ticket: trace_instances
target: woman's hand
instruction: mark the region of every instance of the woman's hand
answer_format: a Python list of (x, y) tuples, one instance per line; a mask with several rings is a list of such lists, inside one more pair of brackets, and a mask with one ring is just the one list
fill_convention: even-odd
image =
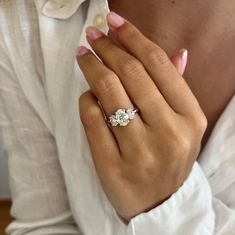
[[(109, 26), (116, 39), (125, 49), (121, 49), (107, 36), (91, 27), (87, 28), (87, 39), (101, 61), (89, 50), (83, 47), (78, 48), (78, 63), (92, 90), (83, 94), (80, 98), (80, 114), (90, 146), (95, 166), (105, 192), (108, 198), (119, 215), (127, 221), (137, 214), (147, 211), (160, 204), (178, 190), (188, 176), (199, 153), (201, 140), (207, 125), (207, 121), (196, 99), (182, 77), (164, 51), (142, 34), (129, 22), (117, 17), (114, 13), (109, 13), (108, 18)], [(141, 111), (126, 127), (108, 127), (103, 114), (107, 117), (113, 114), (118, 108), (136, 107)], [(182, 70), (182, 66), (178, 66), (178, 70)]]

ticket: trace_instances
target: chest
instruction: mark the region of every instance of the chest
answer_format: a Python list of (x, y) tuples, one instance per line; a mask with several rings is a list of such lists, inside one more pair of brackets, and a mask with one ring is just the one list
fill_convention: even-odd
[[(165, 50), (170, 57), (176, 53), (181, 48), (186, 48), (189, 52), (189, 59), (184, 78), (197, 99), (208, 120), (208, 127), (205, 133), (202, 143), (202, 148), (204, 147), (213, 129), (215, 124), (232, 97), (235, 91), (235, 58), (234, 43), (235, 37), (231, 31), (231, 24), (228, 23), (230, 19), (229, 17), (224, 17), (220, 20), (216, 17), (208, 17), (208, 14), (203, 15), (199, 12), (194, 20), (194, 15), (195, 9), (187, 8), (190, 6), (186, 6), (186, 10), (173, 8), (167, 5), (160, 6), (163, 2), (159, 1), (155, 10), (152, 9), (147, 13), (141, 9), (136, 6), (135, 11), (131, 11), (124, 5), (114, 0), (109, 3), (112, 10), (116, 11), (132, 22), (145, 35)], [(189, 17), (189, 10), (192, 9), (192, 17)], [(203, 18), (205, 23), (201, 24)], [(146, 13), (146, 18), (142, 16)], [(167, 12), (166, 15), (161, 13)], [(154, 11), (151, 16), (149, 14)]]
[(196, 97), (199, 103), (207, 118), (208, 122), (208, 126), (203, 139), (202, 144), (202, 149), (207, 141), (217, 121), (232, 97), (235, 92), (235, 67), (234, 65), (235, 57), (231, 51), (232, 46), (227, 48), (223, 48), (223, 51), (220, 47), (214, 48), (210, 48), (210, 44), (206, 47), (202, 45), (196, 43), (187, 49), (189, 49), (189, 63), (186, 71), (184, 77), (192, 91)]
[[(235, 37), (232, 32), (226, 31), (226, 27), (218, 28), (218, 23), (211, 20), (206, 23), (206, 26), (202, 26), (184, 31), (183, 25), (176, 24), (173, 28), (174, 22), (166, 23), (168, 21), (160, 21), (156, 31), (152, 34), (143, 29), (143, 33), (163, 48), (171, 58), (180, 48), (186, 48), (189, 52), (189, 58), (184, 77), (186, 81), (199, 103), (208, 120), (208, 126), (202, 141), (202, 150), (205, 145), (217, 121), (221, 115), (234, 94), (235, 92), (235, 58), (234, 43)], [(226, 38), (223, 37), (227, 34)]]

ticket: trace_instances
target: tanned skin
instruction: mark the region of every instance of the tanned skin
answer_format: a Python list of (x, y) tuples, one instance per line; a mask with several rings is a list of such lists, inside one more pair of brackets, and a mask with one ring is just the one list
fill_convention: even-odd
[(170, 57), (176, 53), (181, 48), (186, 48), (189, 52), (189, 60), (184, 77), (199, 102), (202, 109), (205, 114), (208, 121), (208, 125), (202, 141), (202, 150), (206, 143), (216, 122), (229, 102), (235, 91), (235, 51), (234, 47), (235, 37), (235, 5), (233, 1), (225, 0), (226, 1), (214, 0), (201, 0), (197, 1), (191, 0), (144, 0), (109, 0), (110, 10), (114, 11), (126, 18), (139, 28), (141, 32), (164, 49)]

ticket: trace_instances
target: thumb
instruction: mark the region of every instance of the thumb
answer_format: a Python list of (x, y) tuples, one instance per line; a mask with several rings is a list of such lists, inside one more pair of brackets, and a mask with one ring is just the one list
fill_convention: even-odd
[(181, 77), (184, 73), (188, 60), (188, 51), (185, 49), (181, 49), (173, 56), (172, 56), (171, 60), (174, 65), (178, 71), (181, 75)]

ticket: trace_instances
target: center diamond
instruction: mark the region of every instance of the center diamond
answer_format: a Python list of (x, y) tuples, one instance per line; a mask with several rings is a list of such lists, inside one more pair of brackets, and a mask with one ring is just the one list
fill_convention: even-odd
[(118, 109), (115, 114), (116, 120), (119, 124), (121, 126), (125, 126), (129, 123), (130, 119), (129, 121), (129, 116), (126, 112), (125, 109)]

